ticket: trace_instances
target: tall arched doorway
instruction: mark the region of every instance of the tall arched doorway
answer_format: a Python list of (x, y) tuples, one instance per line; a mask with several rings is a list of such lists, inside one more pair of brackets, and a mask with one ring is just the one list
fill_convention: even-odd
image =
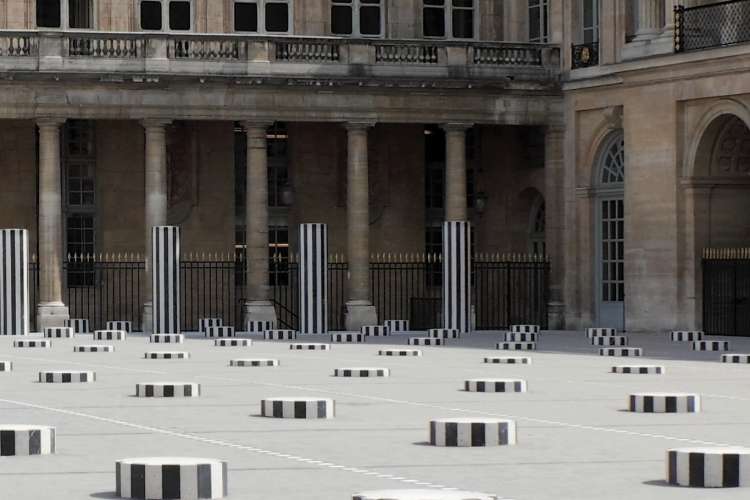
[(609, 135), (602, 144), (595, 167), (595, 243), (595, 288), (597, 325), (624, 329), (624, 296), (625, 290), (624, 267), (624, 188), (625, 172), (624, 139), (622, 131), (618, 131)]

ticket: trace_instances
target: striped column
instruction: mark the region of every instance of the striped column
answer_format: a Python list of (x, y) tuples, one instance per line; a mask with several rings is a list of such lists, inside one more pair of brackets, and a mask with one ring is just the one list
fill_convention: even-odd
[(28, 249), (28, 231), (23, 229), (2, 229), (0, 233), (0, 335), (27, 335), (29, 331), (29, 283), (28, 268), (29, 264)]
[(328, 263), (327, 259), (328, 243), (328, 232), (326, 224), (301, 224), (299, 236), (300, 246), (300, 272), (299, 276), (300, 290), (300, 334), (324, 334), (328, 332), (328, 279), (327, 275)]
[(180, 328), (180, 231), (179, 227), (171, 226), (155, 226), (152, 230), (152, 252), (151, 256), (152, 268), (153, 331), (154, 334), (180, 334)]
[(471, 253), (471, 227), (469, 222), (461, 221), (445, 221), (443, 228), (443, 267), (444, 271), (443, 286), (443, 312), (444, 328), (457, 330), (463, 333), (471, 332)]

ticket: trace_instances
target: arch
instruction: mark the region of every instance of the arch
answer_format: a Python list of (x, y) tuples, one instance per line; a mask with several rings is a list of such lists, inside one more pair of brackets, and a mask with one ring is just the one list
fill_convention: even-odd
[(625, 181), (624, 135), (621, 129), (610, 133), (602, 144), (600, 150), (595, 167), (593, 170), (595, 175), (594, 184), (598, 189), (607, 188), (615, 188), (622, 189)]
[[(544, 227), (538, 227), (535, 223), (539, 215), (544, 216), (544, 210), (545, 202), (544, 197), (540, 191), (535, 187), (527, 187), (519, 193), (514, 205), (514, 215), (513, 219), (514, 235), (514, 239), (518, 242), (514, 251), (518, 251), (528, 253), (542, 253), (546, 251)], [(546, 222), (543, 218), (542, 223)]]
[(742, 103), (733, 99), (721, 99), (714, 104), (703, 116), (699, 121), (688, 138), (688, 150), (682, 173), (684, 177), (696, 177), (701, 173), (699, 169), (701, 165), (709, 165), (716, 139), (726, 125), (726, 121), (735, 118), (741, 120), (750, 130), (750, 109)]

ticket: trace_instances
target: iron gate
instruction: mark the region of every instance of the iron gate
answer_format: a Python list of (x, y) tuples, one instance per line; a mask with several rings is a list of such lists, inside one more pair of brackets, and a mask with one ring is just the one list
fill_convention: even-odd
[(705, 249), (703, 255), (702, 263), (703, 283), (703, 328), (706, 333), (720, 335), (750, 336), (750, 249)]

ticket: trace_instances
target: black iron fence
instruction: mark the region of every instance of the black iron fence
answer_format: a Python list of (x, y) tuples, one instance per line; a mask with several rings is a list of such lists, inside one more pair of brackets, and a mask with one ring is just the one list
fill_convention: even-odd
[(571, 63), (572, 69), (578, 69), (593, 66), (597, 66), (599, 63), (599, 44), (596, 42), (591, 42), (587, 43), (577, 44), (572, 45), (571, 52)]
[(730, 45), (750, 41), (750, 0), (732, 0), (693, 7), (676, 6), (674, 14), (675, 18), (675, 52), (683, 52)]
[(705, 249), (703, 255), (702, 263), (703, 283), (703, 329), (707, 334), (750, 336), (750, 249)]

